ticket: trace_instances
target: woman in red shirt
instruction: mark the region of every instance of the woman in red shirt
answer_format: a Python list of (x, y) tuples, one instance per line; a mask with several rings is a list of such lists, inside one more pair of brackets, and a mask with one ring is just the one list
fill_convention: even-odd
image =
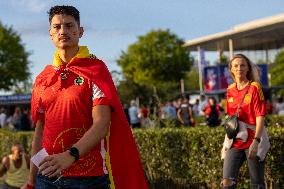
[(208, 126), (210, 127), (214, 127), (220, 125), (220, 116), (223, 111), (223, 109), (220, 105), (216, 103), (216, 99), (213, 97), (209, 97), (207, 105), (206, 105), (204, 110)]
[(264, 96), (260, 85), (257, 81), (259, 80), (258, 68), (245, 56), (241, 54), (236, 54), (229, 63), (229, 69), (235, 82), (228, 87), (227, 92), (227, 114), (231, 115), (235, 114), (238, 106), (247, 88), (248, 90), (241, 105), (238, 120), (244, 123), (245, 126), (244, 131), (247, 137), (244, 139), (237, 136), (232, 142), (231, 146), (226, 152), (225, 158), (224, 158), (222, 187), (230, 189), (237, 187), (238, 172), (244, 161), (247, 160), (248, 164), (251, 181), (251, 188), (265, 188), (264, 179), (264, 158), (260, 159), (258, 155), (258, 150), (259, 144), (265, 131), (264, 126), (264, 120), (266, 113)]

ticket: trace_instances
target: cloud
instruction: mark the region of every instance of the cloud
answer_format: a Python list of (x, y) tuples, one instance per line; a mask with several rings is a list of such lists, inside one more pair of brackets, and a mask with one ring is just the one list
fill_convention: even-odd
[(33, 12), (37, 12), (37, 13), (42, 11), (46, 9), (48, 5), (45, 1), (41, 0), (12, 0), (11, 2), (13, 6), (19, 6), (24, 7), (29, 11)]
[(44, 21), (33, 22), (26, 24), (21, 25), (16, 28), (19, 33), (24, 36), (35, 36), (44, 36), (48, 37), (49, 35), (49, 31), (48, 33), (49, 26), (47, 21), (43, 20)]

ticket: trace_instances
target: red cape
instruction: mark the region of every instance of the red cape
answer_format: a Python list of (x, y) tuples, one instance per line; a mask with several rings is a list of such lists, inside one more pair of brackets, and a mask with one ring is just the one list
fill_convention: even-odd
[[(148, 188), (141, 163), (139, 154), (130, 128), (125, 115), (111, 76), (106, 66), (101, 60), (94, 58), (76, 58), (65, 66), (66, 68), (80, 76), (88, 79), (98, 86), (103, 92), (110, 103), (113, 109), (111, 117), (111, 124), (109, 134), (110, 132), (108, 147), (109, 145), (109, 159), (110, 161), (108, 167), (111, 183), (111, 189), (146, 189)], [(54, 80), (57, 80), (59, 72), (55, 70), (53, 66), (49, 65), (40, 73), (36, 79), (32, 94), (32, 116), (35, 123), (38, 119), (37, 112), (39, 109), (39, 100), (43, 90), (48, 86), (52, 84)]]

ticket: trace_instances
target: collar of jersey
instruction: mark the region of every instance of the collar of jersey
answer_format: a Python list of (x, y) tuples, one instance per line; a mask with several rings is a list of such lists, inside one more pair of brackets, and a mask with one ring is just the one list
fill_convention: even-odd
[[(79, 51), (77, 53), (70, 61), (71, 62), (76, 58), (89, 58), (90, 54), (89, 55), (89, 51), (87, 47), (88, 46), (79, 46)], [(58, 67), (60, 67), (62, 64), (63, 66), (63, 64), (59, 56), (58, 50), (57, 49), (54, 55), (53, 64), (53, 66)]]

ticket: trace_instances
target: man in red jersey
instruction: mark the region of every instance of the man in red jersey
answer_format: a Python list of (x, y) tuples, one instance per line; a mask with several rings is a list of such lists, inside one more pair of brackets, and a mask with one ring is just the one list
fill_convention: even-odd
[(49, 155), (41, 161), (38, 168), (33, 164), (27, 188), (39, 188), (43, 189), (64, 188), (134, 189), (148, 189), (145, 179), (138, 152), (110, 74), (103, 62), (90, 54), (87, 47), (77, 45), (85, 30), (80, 26), (79, 11), (73, 6), (54, 6), (49, 10), (50, 36), (57, 49), (54, 56), (53, 64), (46, 67), (37, 77), (33, 88), (32, 99), (32, 116), (36, 125), (32, 148), (32, 156), (44, 148)]

